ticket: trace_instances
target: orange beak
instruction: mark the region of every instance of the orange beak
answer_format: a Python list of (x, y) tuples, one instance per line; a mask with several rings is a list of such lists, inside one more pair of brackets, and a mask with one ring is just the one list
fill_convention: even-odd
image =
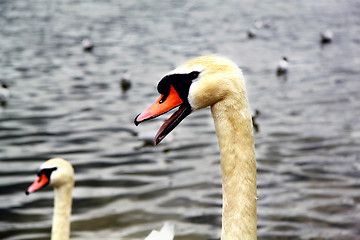
[(164, 95), (161, 95), (157, 101), (143, 112), (136, 117), (135, 120), (135, 124), (137, 125), (142, 122), (161, 115), (169, 111), (183, 103), (183, 102), (179, 96), (175, 89), (171, 84), (170, 86), (170, 91), (165, 101), (163, 101)]
[(48, 178), (45, 174), (41, 174), (41, 175), (37, 177), (37, 178), (29, 187), (26, 191), (26, 195), (30, 194), (30, 193), (35, 191), (45, 186), (49, 183), (49, 179)]
[(161, 127), (158, 132), (155, 138), (155, 146), (172, 131), (185, 117), (191, 113), (191, 108), (188, 104), (184, 103), (175, 89), (171, 84), (170, 89), (168, 96), (161, 95), (159, 99), (152, 105), (142, 113), (137, 116), (134, 121), (135, 125), (137, 125), (142, 122), (159, 116), (179, 106), (180, 106), (179, 110), (174, 113)]

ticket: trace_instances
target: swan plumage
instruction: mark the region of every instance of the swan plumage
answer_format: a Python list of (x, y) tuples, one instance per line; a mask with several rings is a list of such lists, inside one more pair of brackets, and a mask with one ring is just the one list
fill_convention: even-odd
[(144, 239), (146, 240), (169, 240), (173, 239), (174, 235), (174, 224), (170, 222), (166, 222), (162, 228), (161, 227), (160, 231), (154, 230)]
[(156, 88), (161, 95), (156, 102), (135, 118), (135, 124), (157, 117), (177, 107), (178, 109), (160, 128), (155, 138), (156, 145), (164, 138), (187, 116), (196, 110), (210, 106), (220, 147), (223, 193), (222, 240), (241, 239), (256, 239), (257, 220), (256, 211), (257, 200), (256, 187), (256, 166), (254, 146), (252, 121), (245, 86), (243, 74), (236, 64), (229, 59), (215, 55), (209, 55), (193, 59), (181, 65), (163, 77)]

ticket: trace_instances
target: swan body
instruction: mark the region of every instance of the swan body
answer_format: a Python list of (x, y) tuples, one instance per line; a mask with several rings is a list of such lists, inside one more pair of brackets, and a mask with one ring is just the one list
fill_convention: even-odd
[[(74, 170), (71, 164), (66, 160), (59, 158), (53, 158), (43, 163), (40, 168), (37, 179), (34, 182), (26, 191), (27, 195), (39, 189), (48, 185), (52, 186), (55, 190), (54, 211), (53, 222), (52, 227), (51, 240), (68, 240), (70, 237), (70, 219), (72, 204), (72, 191), (74, 184)], [(149, 236), (144, 240), (172, 240), (174, 236), (174, 224), (166, 222), (160, 231), (153, 230)]]
[(157, 87), (161, 96), (155, 103), (135, 118), (135, 124), (154, 118), (176, 107), (180, 107), (162, 126), (156, 136), (155, 141), (156, 145), (168, 134), (188, 115), (197, 110), (210, 106), (214, 121), (220, 149), (221, 157), (222, 182), (223, 194), (222, 233), (221, 240), (246, 239), (256, 239), (257, 224), (256, 205), (256, 166), (254, 146), (252, 121), (242, 72), (235, 63), (225, 58), (214, 55), (209, 55), (193, 59), (180, 66), (163, 77)]

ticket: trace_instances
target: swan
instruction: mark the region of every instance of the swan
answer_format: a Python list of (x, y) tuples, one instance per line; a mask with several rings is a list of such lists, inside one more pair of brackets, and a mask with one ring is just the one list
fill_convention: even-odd
[(222, 227), (221, 240), (247, 239), (257, 239), (257, 214), (256, 210), (257, 204), (256, 169), (255, 150), (253, 136), (253, 126), (242, 72), (235, 63), (228, 59), (217, 55), (208, 55), (193, 59), (181, 65), (163, 77), (156, 88), (161, 95), (156, 102), (136, 117), (134, 121), (136, 125), (147, 120), (154, 118), (176, 107), (180, 107), (160, 128), (155, 138), (156, 145), (168, 134), (187, 116), (194, 111), (210, 106), (220, 147), (223, 197)]
[(322, 44), (327, 44), (332, 42), (334, 35), (332, 31), (328, 29), (329, 30), (324, 31), (320, 33), (321, 41)]
[(67, 161), (63, 159), (59, 158), (53, 158), (43, 163), (40, 168), (37, 179), (29, 187), (26, 191), (27, 195), (39, 189), (48, 185), (52, 186), (55, 190), (54, 209), (53, 222), (51, 236), (51, 240), (64, 240), (69, 239), (70, 233), (70, 219), (72, 204), (72, 192), (74, 184), (74, 170), (71, 164)]
[(93, 50), (94, 46), (93, 42), (92, 42), (88, 39), (83, 39), (82, 42), (82, 47), (83, 51), (87, 52), (91, 52)]
[(289, 61), (287, 57), (283, 57), (278, 64), (277, 69), (277, 75), (280, 76), (282, 75), (287, 74), (289, 65)]
[(256, 35), (256, 31), (252, 28), (249, 28), (247, 31), (247, 35), (249, 39), (255, 38), (257, 34)]
[[(33, 192), (48, 185), (52, 186), (55, 190), (54, 211), (51, 238), (53, 240), (68, 240), (70, 237), (70, 219), (72, 204), (72, 192), (74, 185), (74, 170), (71, 164), (67, 161), (61, 158), (53, 158), (48, 160), (41, 165), (37, 175), (38, 175), (37, 179), (28, 188), (25, 193), (28, 195)], [(166, 222), (160, 231), (153, 230), (144, 240), (172, 240), (174, 236), (174, 223)]]
[(131, 79), (131, 75), (129, 71), (125, 70), (122, 77), (120, 81), (120, 86), (122, 90), (123, 93), (127, 92), (131, 87), (132, 83)]

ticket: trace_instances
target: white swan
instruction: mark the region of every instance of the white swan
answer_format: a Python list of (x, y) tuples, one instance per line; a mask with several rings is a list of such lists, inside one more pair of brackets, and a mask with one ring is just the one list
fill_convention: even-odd
[(324, 31), (320, 33), (321, 41), (322, 44), (327, 44), (332, 42), (334, 35), (332, 31), (328, 29), (329, 30)]
[(277, 69), (277, 75), (280, 76), (286, 74), (287, 74), (289, 66), (289, 61), (287, 57), (283, 57), (278, 64)]
[[(54, 240), (68, 240), (70, 236), (70, 219), (72, 204), (72, 191), (74, 184), (74, 170), (71, 164), (65, 160), (60, 158), (53, 158), (42, 164), (38, 173), (38, 177), (30, 187), (26, 191), (27, 195), (49, 184), (51, 186), (55, 189), (54, 211), (52, 228), (51, 239)], [(165, 223), (162, 229), (158, 231), (153, 230), (145, 240), (172, 240), (174, 236), (174, 225), (171, 223)]]
[(129, 71), (127, 70), (125, 70), (122, 77), (121, 78), (120, 82), (120, 86), (122, 90), (123, 93), (127, 92), (131, 87), (132, 83), (131, 79), (131, 75)]
[(256, 207), (257, 203), (256, 182), (256, 165), (253, 136), (253, 129), (244, 80), (242, 73), (235, 63), (225, 58), (213, 55), (196, 58), (180, 66), (166, 75), (159, 83), (157, 88), (161, 96), (153, 105), (135, 118), (135, 124), (154, 118), (172, 109), (179, 106), (179, 110), (174, 113), (162, 126), (156, 136), (155, 141), (156, 145), (179, 124), (187, 115), (196, 110), (210, 106), (220, 147), (223, 195), (222, 231), (221, 240), (248, 239), (256, 239), (257, 223)]
[(83, 39), (82, 42), (82, 47), (83, 51), (87, 52), (91, 52), (92, 51), (94, 47), (94, 43), (92, 42), (88, 39)]
[(55, 188), (54, 208), (53, 221), (51, 237), (52, 240), (64, 240), (69, 239), (70, 233), (70, 219), (72, 204), (72, 191), (74, 184), (74, 170), (71, 164), (65, 160), (58, 158), (54, 158), (49, 160), (42, 164), (38, 173), (38, 177), (30, 187), (26, 190), (26, 194), (33, 192), (49, 184), (51, 186)]

